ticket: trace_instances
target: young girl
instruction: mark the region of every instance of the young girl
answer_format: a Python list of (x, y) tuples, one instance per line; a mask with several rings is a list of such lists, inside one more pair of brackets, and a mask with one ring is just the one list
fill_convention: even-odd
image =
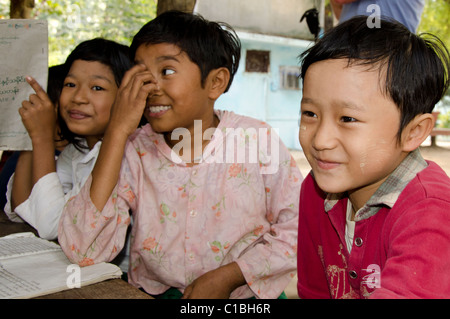
[(14, 176), (10, 180), (7, 194), (8, 200), (5, 210), (10, 216), (16, 214), (36, 229), (41, 237), (48, 239), (57, 239), (57, 229), (60, 216), (67, 199), (76, 194), (84, 183), (95, 163), (105, 129), (109, 120), (111, 107), (114, 102), (117, 91), (124, 74), (131, 66), (127, 47), (105, 39), (98, 38), (80, 43), (69, 56), (65, 63), (66, 69), (64, 83), (59, 100), (59, 113), (62, 138), (70, 143), (63, 151), (55, 163), (55, 146), (54, 133), (57, 115), (53, 104), (46, 93), (33, 78), (28, 77), (27, 81), (36, 92), (28, 100), (23, 102), (19, 112), (32, 141), (33, 151), (21, 153)]
[[(175, 293), (186, 298), (278, 298), (295, 273), (299, 189), (302, 178), (294, 160), (284, 145), (277, 140), (268, 124), (229, 112), (214, 110), (214, 103), (229, 87), (239, 64), (240, 44), (234, 33), (221, 25), (191, 14), (167, 12), (150, 21), (134, 38), (130, 53), (138, 64), (125, 75), (105, 135), (97, 163), (90, 177), (79, 193), (69, 200), (61, 218), (58, 240), (67, 256), (74, 262), (84, 265), (113, 259), (122, 248), (132, 212), (129, 282), (153, 295)], [(150, 124), (135, 131), (143, 112)], [(270, 154), (275, 169), (269, 171), (266, 156)], [(232, 156), (241, 152), (247, 157), (242, 162)], [(179, 133), (183, 133), (182, 141), (173, 138)]]

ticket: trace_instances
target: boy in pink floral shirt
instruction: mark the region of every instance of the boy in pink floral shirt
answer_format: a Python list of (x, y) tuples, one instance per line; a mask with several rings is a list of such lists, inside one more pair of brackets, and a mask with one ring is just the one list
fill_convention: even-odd
[[(239, 63), (241, 44), (229, 27), (189, 14), (170, 12), (161, 15), (144, 26), (134, 38), (131, 50), (137, 65), (127, 73), (119, 91), (96, 165), (84, 188), (69, 201), (60, 222), (59, 241), (69, 259), (82, 265), (112, 260), (123, 247), (127, 229), (132, 219), (129, 282), (153, 295), (161, 294), (174, 287), (183, 293), (183, 298), (278, 298), (295, 274), (299, 192), (302, 177), (290, 153), (267, 124), (229, 112), (214, 110), (215, 100), (229, 88)], [(150, 124), (135, 130), (143, 113)]]

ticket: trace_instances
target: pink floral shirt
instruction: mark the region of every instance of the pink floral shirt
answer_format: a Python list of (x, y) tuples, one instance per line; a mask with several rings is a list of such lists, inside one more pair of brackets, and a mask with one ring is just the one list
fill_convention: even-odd
[[(138, 287), (142, 287), (151, 294), (161, 294), (170, 287), (176, 287), (182, 291), (195, 279), (207, 272), (234, 261), (238, 263), (248, 284), (233, 291), (231, 298), (246, 298), (254, 296), (262, 298), (277, 298), (296, 273), (296, 261), (299, 193), (303, 178), (288, 150), (269, 126), (257, 120), (224, 111), (215, 111), (221, 121), (205, 151), (202, 160), (198, 165), (188, 166), (178, 158), (165, 142), (163, 136), (152, 131), (149, 124), (130, 137), (126, 147), (119, 180), (103, 211), (98, 211), (92, 203), (89, 196), (91, 177), (77, 196), (70, 199), (62, 215), (59, 227), (59, 243), (71, 261), (83, 265), (112, 260), (123, 247), (127, 230), (132, 218), (129, 282)], [(232, 151), (246, 150), (245, 159), (240, 161), (238, 156), (230, 164), (226, 157)]]

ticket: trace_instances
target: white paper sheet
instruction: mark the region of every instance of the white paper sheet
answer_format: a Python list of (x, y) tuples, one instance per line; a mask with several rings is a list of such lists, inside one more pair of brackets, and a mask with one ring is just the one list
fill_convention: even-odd
[(22, 123), (18, 110), (21, 106), (22, 100), (27, 100), (34, 91), (25, 80), (26, 75), (33, 76), (45, 90), (47, 86), (48, 70), (48, 28), (46, 20), (19, 19), (2, 19), (0, 22), (0, 75), (0, 150), (31, 150), (31, 141), (25, 128)]

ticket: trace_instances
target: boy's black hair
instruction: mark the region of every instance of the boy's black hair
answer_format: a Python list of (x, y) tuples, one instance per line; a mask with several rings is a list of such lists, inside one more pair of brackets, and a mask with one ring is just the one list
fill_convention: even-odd
[[(92, 61), (99, 62), (109, 67), (114, 75), (116, 84), (119, 88), (123, 77), (127, 70), (131, 68), (133, 64), (129, 57), (129, 47), (107, 39), (99, 38), (95, 38), (80, 43), (68, 56), (64, 64), (67, 73), (69, 70), (73, 63), (77, 60)], [(82, 137), (75, 134), (69, 130), (65, 122), (58, 112), (58, 119), (61, 132), (61, 138), (66, 140), (74, 145), (80, 151), (87, 148), (82, 142)]]
[(386, 74), (385, 80), (381, 82), (381, 88), (386, 96), (390, 97), (400, 110), (401, 116), (400, 126), (397, 137), (399, 141), (403, 130), (407, 124), (419, 114), (430, 113), (445, 93), (449, 86), (449, 76), (450, 62), (449, 53), (444, 44), (436, 37), (430, 34), (416, 35), (411, 32), (401, 24), (395, 21), (381, 19), (381, 28), (369, 28), (367, 24), (367, 16), (357, 16), (335, 27), (328, 32), (313, 46), (299, 56), (302, 61), (301, 76), (304, 81), (307, 70), (313, 63), (330, 59), (348, 59), (348, 65), (366, 65), (370, 68), (379, 68), (380, 76)]
[(225, 92), (227, 92), (232, 82), (239, 65), (241, 45), (239, 40), (235, 32), (232, 27), (225, 23), (208, 21), (199, 15), (175, 11), (167, 11), (157, 17), (146, 24), (141, 29), (134, 37), (130, 49), (131, 59), (134, 60), (137, 49), (142, 45), (150, 45), (164, 43), (174, 44), (187, 54), (191, 61), (199, 66), (201, 74), (202, 88), (207, 77), (212, 70), (222, 67), (226, 67), (230, 73), (230, 79)]

